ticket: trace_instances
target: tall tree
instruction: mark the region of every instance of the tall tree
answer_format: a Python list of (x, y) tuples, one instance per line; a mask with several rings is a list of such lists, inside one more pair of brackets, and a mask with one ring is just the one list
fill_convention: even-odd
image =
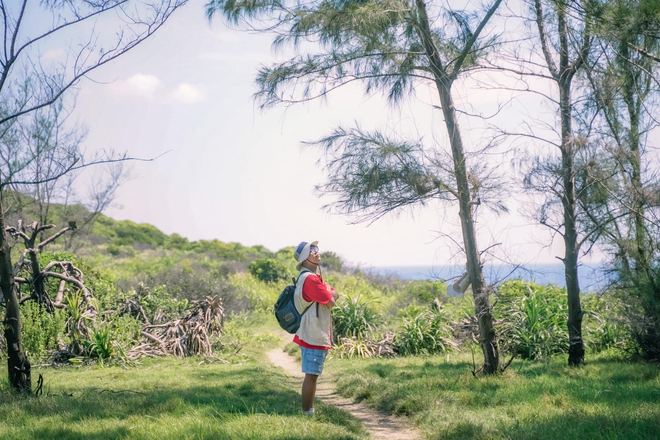
[[(84, 0), (54, 1), (21, 0), (16, 1), (0, 0), (0, 17), (4, 38), (3, 45), (0, 49), (0, 194), (0, 284), (6, 308), (4, 331), (8, 349), (8, 371), (10, 384), (16, 391), (31, 392), (30, 364), (22, 344), (19, 305), (4, 215), (5, 190), (13, 185), (40, 184), (57, 179), (79, 167), (89, 165), (79, 153), (78, 149), (63, 149), (60, 143), (33, 150), (21, 140), (19, 122), (57, 103), (69, 89), (90, 73), (134, 48), (160, 28), (177, 8), (185, 4), (186, 0), (110, 0), (88, 1)], [(48, 157), (48, 166), (43, 161), (36, 169), (34, 164)], [(114, 157), (108, 160), (126, 159)], [(40, 174), (34, 174), (38, 167)]]
[[(372, 219), (399, 208), (436, 197), (453, 200), (458, 204), (465, 252), (479, 326), (480, 342), (484, 357), (483, 373), (492, 374), (499, 370), (499, 356), (489, 299), (489, 287), (485, 281), (475, 227), (475, 206), (486, 201), (486, 185), (480, 178), (479, 167), (483, 162), (469, 163), (451, 90), (459, 76), (475, 67), (475, 61), (491, 47), (493, 38), (483, 38), (484, 30), (502, 1), (496, 0), (485, 6), (453, 8), (444, 3), (421, 0), (324, 0), (308, 2), (264, 0), (252, 1), (230, 0), (210, 0), (207, 6), (207, 16), (221, 15), (234, 24), (247, 23), (249, 29), (275, 33), (274, 46), (290, 43), (300, 50), (308, 52), (284, 62), (261, 68), (257, 78), (258, 91), (256, 95), (263, 107), (307, 101), (323, 97), (335, 89), (357, 81), (366, 85), (366, 94), (382, 90), (391, 103), (397, 103), (414, 93), (415, 85), (425, 84), (436, 90), (451, 150), (450, 163), (427, 159), (420, 148), (421, 141), (398, 141), (381, 132), (368, 133), (358, 128), (347, 130), (342, 128), (318, 142), (329, 155), (330, 183), (321, 189), (340, 196), (335, 207), (344, 212), (359, 212)], [(502, 208), (498, 200), (494, 205)]]
[[(579, 208), (578, 203), (579, 191), (576, 185), (577, 166), (576, 157), (586, 138), (575, 135), (573, 109), (575, 102), (573, 95), (574, 80), (579, 71), (584, 68), (592, 46), (592, 17), (582, 1), (566, 0), (533, 0), (532, 7), (543, 59), (551, 80), (556, 87), (558, 97), (557, 106), (559, 118), (559, 139), (556, 145), (559, 150), (559, 161), (548, 165), (538, 162), (526, 179), (530, 188), (549, 192), (540, 212), (540, 221), (562, 236), (565, 249), (562, 261), (564, 265), (569, 315), (568, 319), (569, 347), (568, 364), (575, 366), (584, 364), (584, 346), (582, 334), (582, 315), (578, 270), (580, 249), (591, 233), (580, 236)], [(560, 215), (553, 218), (552, 209), (560, 205)]]
[(617, 276), (617, 288), (627, 294), (627, 303), (641, 305), (642, 313), (631, 322), (645, 357), (660, 360), (660, 232), (660, 203), (657, 158), (648, 149), (648, 134), (660, 126), (656, 116), (658, 94), (660, 83), (654, 76), (659, 51), (658, 36), (660, 32), (660, 4), (646, 0), (629, 1), (613, 0), (598, 11), (596, 23), (597, 37), (602, 54), (587, 71), (593, 95), (591, 100), (600, 119), (600, 133), (608, 155), (607, 165), (613, 170), (611, 183), (600, 182), (601, 191), (605, 189), (607, 197), (588, 200), (593, 222), (605, 225), (601, 240), (610, 252), (613, 269)]

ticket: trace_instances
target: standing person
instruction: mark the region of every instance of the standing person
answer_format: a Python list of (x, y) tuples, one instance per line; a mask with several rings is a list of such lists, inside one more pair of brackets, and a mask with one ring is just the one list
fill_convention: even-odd
[(300, 326), (294, 337), (294, 342), (300, 346), (302, 358), (302, 371), (305, 375), (302, 387), (302, 410), (305, 415), (314, 415), (314, 401), (318, 376), (322, 373), (325, 360), (332, 343), (332, 327), (331, 308), (335, 305), (338, 295), (334, 288), (325, 283), (321, 277), (319, 264), (321, 260), (317, 240), (310, 243), (301, 242), (294, 252), (294, 257), (298, 263), (296, 267), (300, 272), (294, 295), (295, 306), (300, 312), (310, 307), (302, 317)]

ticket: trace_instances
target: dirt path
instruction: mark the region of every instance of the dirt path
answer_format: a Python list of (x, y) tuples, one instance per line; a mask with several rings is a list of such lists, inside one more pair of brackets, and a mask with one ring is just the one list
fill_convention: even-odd
[[(414, 440), (422, 438), (420, 433), (415, 429), (407, 425), (403, 419), (383, 414), (375, 410), (340, 396), (334, 392), (334, 383), (325, 375), (321, 375), (318, 382), (316, 397), (326, 404), (341, 408), (349, 412), (365, 426), (373, 439), (378, 440)], [(304, 376), (298, 363), (294, 358), (279, 349), (275, 349), (266, 353), (270, 362), (284, 370), (286, 376), (290, 377), (295, 385), (300, 387)]]

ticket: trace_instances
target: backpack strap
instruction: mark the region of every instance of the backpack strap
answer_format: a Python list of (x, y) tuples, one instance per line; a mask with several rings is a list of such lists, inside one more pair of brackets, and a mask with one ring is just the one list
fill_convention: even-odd
[[(306, 269), (300, 271), (298, 276), (297, 279), (294, 279), (294, 287), (296, 287), (301, 275), (306, 272), (308, 272), (312, 273), (310, 270)], [(300, 315), (302, 317), (309, 309), (314, 303), (313, 301), (311, 304), (304, 309)], [(301, 290), (301, 297), (302, 295), (302, 288)], [(318, 315), (318, 308), (317, 310), (317, 317)]]

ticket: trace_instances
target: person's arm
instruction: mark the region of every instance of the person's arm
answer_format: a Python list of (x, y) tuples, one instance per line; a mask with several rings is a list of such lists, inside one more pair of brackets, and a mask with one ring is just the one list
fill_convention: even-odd
[(331, 308), (334, 307), (339, 295), (333, 287), (326, 284), (327, 289), (333, 298), (327, 303), (327, 306)]
[(320, 304), (326, 305), (329, 307), (333, 307), (338, 297), (338, 295), (334, 288), (328, 285), (318, 276), (309, 275), (305, 280), (302, 293), (304, 301), (313, 302), (317, 302)]

